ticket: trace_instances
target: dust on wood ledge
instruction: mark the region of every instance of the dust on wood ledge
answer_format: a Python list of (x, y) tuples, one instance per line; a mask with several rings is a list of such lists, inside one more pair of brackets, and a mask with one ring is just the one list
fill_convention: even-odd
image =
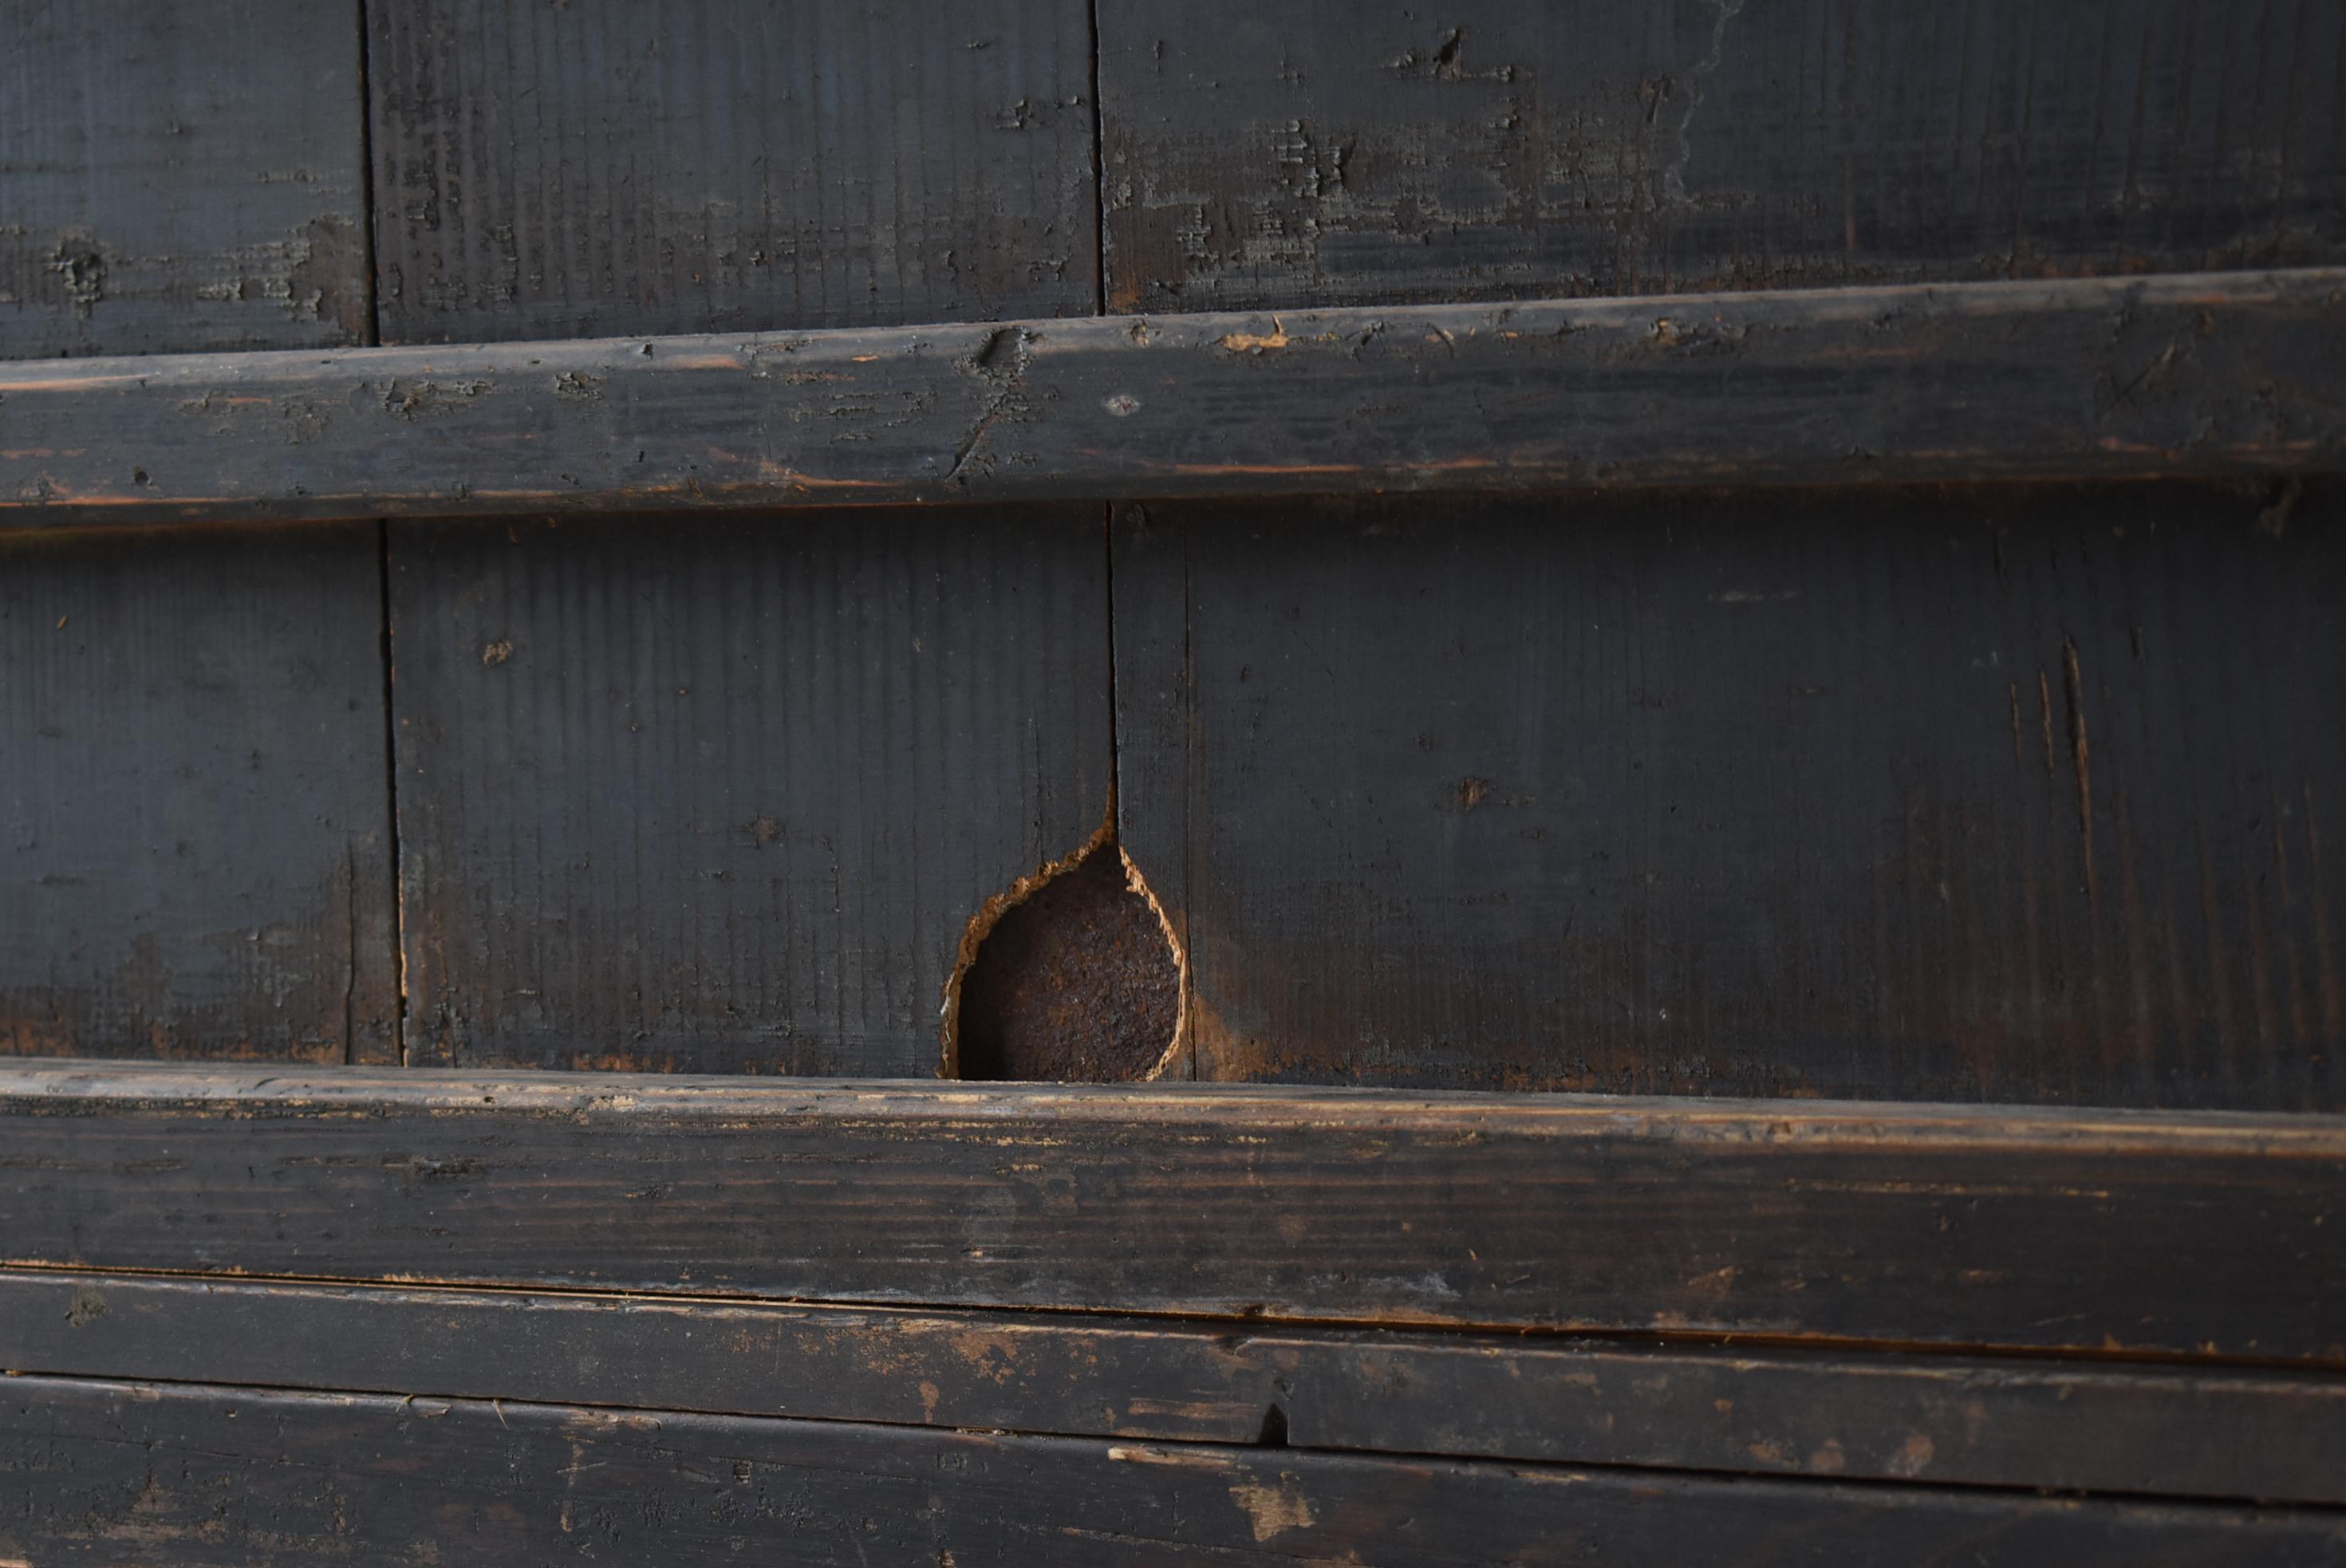
[(1140, 1312), (1260, 1320), (1764, 1336), (2340, 1365), (2346, 1345), (2346, 1116), (1443, 1094), (1173, 1084), (1066, 1087), (337, 1070), (307, 1073), (30, 1061), (0, 1071), (0, 1263), (334, 1280), (541, 1286), (821, 1301)]
[(16, 1373), (142, 1379), (1107, 1437), (2090, 1492), (2346, 1504), (2346, 1379), (2326, 1372), (1691, 1342), (1645, 1336), (1604, 1339), (1239, 1326), (1089, 1313), (1018, 1313), (769, 1304), (606, 1293), (325, 1285), (0, 1268), (0, 1366)]
[(2312, 471), (2346, 465), (2346, 384), (2333, 355), (2346, 268), (2264, 272), (1159, 317), (21, 363), (0, 368), (0, 524), (554, 511), (1740, 483), (1801, 484)]

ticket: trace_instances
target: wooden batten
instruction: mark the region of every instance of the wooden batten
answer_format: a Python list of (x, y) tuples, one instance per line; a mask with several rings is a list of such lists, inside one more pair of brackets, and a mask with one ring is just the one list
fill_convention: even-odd
[(2283, 473), (2336, 468), (2346, 454), (2346, 418), (2329, 364), (2346, 270), (2290, 271), (1125, 318), (167, 357), (12, 365), (0, 373), (0, 525), (227, 518), (484, 514), (645, 508), (777, 507), (917, 502)]
[(2154, 1364), (1714, 1344), (1651, 1336), (1603, 1339), (1242, 1326), (1117, 1316), (811, 1306), (622, 1294), (323, 1285), (45, 1270), (0, 1272), (0, 1365), (26, 1373), (272, 1387), (1119, 1438), (1856, 1480), (1956, 1483), (2113, 1493), (2346, 1503), (2346, 1380), (2329, 1374)]
[(817, 1301), (1125, 1311), (1267, 1321), (1735, 1335), (2320, 1364), (2346, 1363), (2345, 1119), (2339, 1116), (1340, 1091), (1182, 1084), (1052, 1087), (352, 1070), (299, 1073), (29, 1062), (0, 1069), (0, 1229), (7, 1263), (327, 1280), (539, 1286)]

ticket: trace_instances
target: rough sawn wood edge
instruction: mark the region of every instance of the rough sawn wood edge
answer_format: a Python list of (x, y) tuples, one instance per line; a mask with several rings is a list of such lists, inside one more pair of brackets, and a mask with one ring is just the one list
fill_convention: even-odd
[(19, 1373), (178, 1381), (1188, 1441), (1862, 1480), (1908, 1481), (2130, 1494), (2346, 1503), (2346, 1378), (2329, 1373), (1618, 1339), (1225, 1325), (1114, 1316), (803, 1306), (623, 1295), (407, 1287), (348, 1287), (49, 1270), (0, 1272), (0, 1367)]
[(2346, 1116), (1440, 1094), (1172, 1084), (1059, 1087), (347, 1070), (305, 1073), (30, 1061), (0, 1071), (0, 1263), (306, 1279), (516, 1286), (926, 1307), (1117, 1311), (1286, 1322), (1713, 1335), (2346, 1365)]
[(1174, 316), (21, 363), (0, 367), (0, 526), (240, 518), (474, 514), (1076, 498), (2282, 473), (2346, 465), (2346, 382), (2336, 355), (2346, 268), (2260, 272)]

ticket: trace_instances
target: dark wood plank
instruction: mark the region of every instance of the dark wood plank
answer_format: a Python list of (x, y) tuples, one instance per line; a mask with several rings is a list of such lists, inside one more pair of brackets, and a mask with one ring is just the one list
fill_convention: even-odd
[(522, 1564), (596, 1558), (822, 1564), (1259, 1563), (1851, 1563), (1960, 1559), (1979, 1564), (2325, 1563), (2346, 1549), (2346, 1522), (2333, 1511), (2089, 1502), (1981, 1491), (1717, 1479), (1206, 1446), (1168, 1446), (470, 1400), (426, 1401), (198, 1386), (86, 1382), (32, 1378), (0, 1385), (0, 1551), (36, 1563), (224, 1563), (297, 1558), (385, 1564), (463, 1559)]
[(2346, 1501), (2346, 1381), (2334, 1375), (1539, 1338), (1254, 1329), (1099, 1316), (829, 1308), (443, 1288), (305, 1286), (60, 1272), (0, 1272), (0, 1366), (18, 1372), (178, 1380), (1243, 1444), (1278, 1438), (1297, 1448), (1423, 1453), (1692, 1470), (2335, 1503)]
[(1076, 505), (962, 514), (830, 511), (780, 529), (764, 518), (704, 518), (657, 528), (635, 519), (393, 524), (392, 600), (409, 1060), (424, 1063), (923, 1076), (938, 1071), (944, 991), (970, 921), (991, 898), (1090, 840), (1106, 821), (1109, 765), (1106, 549), (1099, 507)]
[(2159, 486), (1151, 507), (1118, 530), (1119, 727), (1123, 841), (1168, 901), (1182, 901), (1198, 1076), (1401, 1085), (2320, 1109), (2346, 1108), (2346, 980), (2333, 826), (2346, 765), (2346, 491), (2322, 484), (2287, 487)]
[(318, 1063), (395, 1058), (393, 913), (377, 527), (355, 525), (9, 535), (0, 547), (0, 1052), (280, 1059)]
[[(395, 1053), (376, 529), (358, 524), (301, 536), (243, 528), (199, 539), (132, 535), (0, 545), (0, 748), (10, 779), (0, 798), (7, 855), (0, 881), (0, 1051), (335, 1060)], [(358, 7), (250, 0), (189, 9), (4, 2), (0, 13), (0, 358), (328, 346), (372, 341)], [(297, 418), (272, 433), (279, 450), (311, 433)], [(0, 407), (0, 449), (23, 430)]]
[(0, 372), (0, 526), (139, 518), (421, 514), (1107, 497), (2297, 472), (2346, 466), (2346, 400), (2332, 353), (2346, 271), (1644, 300), (875, 330), (817, 333), (137, 361), (105, 367), (27, 365)]
[(2345, 1362), (2346, 1125), (2339, 1117), (1459, 1095), (1432, 1098), (1222, 1085), (1046, 1086), (773, 1084), (655, 1075), (246, 1071), (89, 1063), (0, 1067), (0, 1262), (331, 1279), (550, 1285), (846, 1302), (1095, 1308), (1282, 1319), (1780, 1335)]
[(1914, 6), (1892, 0), (1712, 0), (1646, 6), (1575, 0), (1469, 0), (1440, 9), (1210, 0), (1177, 6), (1106, 0), (1099, 14), (1110, 309), (1222, 309), (2132, 272), (2346, 260), (2346, 13), (2322, 0), (2243, 6), (2218, 0), (2126, 0), (2043, 7), (1981, 0)]
[(359, 9), (352, 1), (228, 0), (199, 7), (152, 6), (116, 0), (77, 5), (5, 0), (0, 13), (0, 358), (287, 348), (372, 341), (372, 300), (367, 268)]
[(385, 341), (435, 341), (815, 326), (1092, 313), (1098, 264), (1088, 10), (1080, 0), (832, 0), (780, 8), (750, 0), (540, 5), (512, 0), (434, 0), (370, 7), (376, 188)]

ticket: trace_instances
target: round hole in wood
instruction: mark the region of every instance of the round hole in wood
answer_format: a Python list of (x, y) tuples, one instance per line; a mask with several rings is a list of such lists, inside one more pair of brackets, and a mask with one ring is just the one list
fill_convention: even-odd
[(974, 1080), (1123, 1082), (1158, 1077), (1173, 1055), (1179, 1027), (1181, 966), (1164, 921), (1140, 876), (1106, 833), (1083, 850), (991, 903), (976, 919), (948, 994), (944, 1075)]

